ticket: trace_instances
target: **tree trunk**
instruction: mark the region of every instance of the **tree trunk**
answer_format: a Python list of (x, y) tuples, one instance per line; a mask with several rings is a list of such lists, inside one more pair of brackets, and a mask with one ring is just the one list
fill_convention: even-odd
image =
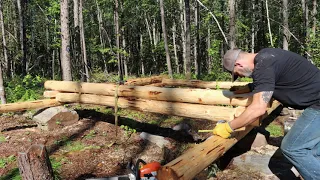
[[(128, 74), (128, 66), (127, 57), (125, 53), (122, 53), (123, 60), (122, 63), (123, 61), (124, 73), (124, 74), (127, 79), (129, 75)], [(125, 52), (126, 48), (126, 43), (124, 33), (124, 29), (122, 32), (122, 48)]]
[(3, 64), (5, 65), (3, 70), (4, 70), (9, 77), (10, 74), (10, 65), (9, 67), (10, 63), (8, 57), (7, 46), (5, 32), (4, 24), (3, 13), (3, 6), (2, 8), (3, 1), (0, 1), (0, 16), (1, 30), (2, 34), (3, 50), (4, 60)]
[(25, 21), (25, 17), (24, 19), (25, 14), (25, 10), (26, 4), (25, 0), (17, 0), (17, 5), (19, 17), (19, 21), (20, 35), (20, 48), (22, 56), (21, 58), (22, 70), (22, 74), (25, 75), (27, 74), (27, 57), (26, 59), (27, 53), (26, 40), (26, 36)]
[(283, 48), (284, 50), (288, 50), (289, 49), (288, 45), (289, 46), (288, 42), (290, 38), (290, 35), (288, 29), (289, 31), (288, 16), (288, 0), (283, 0), (283, 26), (284, 24), (283, 33)]
[(235, 40), (236, 33), (235, 35), (236, 31), (236, 27), (235, 20), (236, 22), (235, 17), (236, 17), (235, 8), (235, 0), (229, 0), (229, 14), (230, 18), (229, 25), (229, 34), (230, 38), (229, 43), (230, 49), (234, 49), (236, 46), (236, 41), (235, 43), (236, 39)]
[(90, 82), (90, 78), (89, 67), (87, 57), (86, 49), (85, 34), (84, 30), (83, 13), (83, 0), (79, 0), (79, 22), (81, 42), (81, 52), (84, 66), (85, 74), (86, 78), (85, 78), (87, 82)]
[(252, 0), (252, 13), (251, 28), (251, 53), (254, 53), (255, 51), (255, 33), (256, 35), (255, 30), (256, 25), (255, 14), (255, 0)]
[(181, 34), (181, 38), (182, 44), (181, 42), (182, 48), (183, 65), (183, 71), (185, 75), (186, 73), (186, 35), (184, 23), (185, 23), (185, 13), (184, 15), (185, 10), (183, 0), (180, 0), (179, 6), (180, 8), (180, 22)]
[(199, 34), (199, 25), (200, 25), (198, 20), (199, 18), (199, 6), (197, 2), (195, 2), (195, 8), (194, 13), (195, 11), (194, 18), (194, 24), (196, 28), (194, 39), (194, 58), (195, 70), (195, 74), (198, 80), (199, 76), (200, 78), (200, 59), (198, 53), (199, 55), (199, 45), (200, 41)]
[(115, 13), (114, 11), (115, 17), (115, 33), (116, 39), (117, 55), (118, 67), (118, 71), (119, 81), (122, 82), (123, 80), (122, 67), (122, 63), (120, 57), (120, 37), (119, 20), (119, 14), (118, 16), (119, 9), (119, 5), (118, 0), (115, 0)]
[(27, 151), (26, 153), (19, 153), (18, 156), (18, 161), (19, 169), (22, 179), (23, 180), (45, 180), (43, 179), (49, 180), (53, 180), (54, 178), (53, 170), (48, 156), (47, 151), (44, 145), (32, 145)]
[[(52, 78), (54, 81), (55, 77), (55, 63), (56, 53), (56, 49), (53, 49), (52, 56), (52, 66), (51, 64), (52, 70)], [(54, 23), (54, 29), (56, 32), (57, 21), (55, 18)], [(54, 33), (53, 42), (56, 42), (56, 36)]]
[(160, 4), (161, 18), (162, 29), (163, 33), (164, 43), (166, 55), (166, 61), (169, 75), (172, 80), (173, 77), (171, 63), (169, 50), (168, 45), (167, 35), (165, 21), (165, 16), (163, 0), (160, 0)]
[(317, 16), (316, 18), (317, 12), (317, 0), (313, 0), (313, 9), (312, 13), (313, 21), (312, 32), (314, 36), (316, 32), (317, 20)]
[[(209, 50), (207, 53), (207, 60), (208, 74), (212, 71), (212, 58), (209, 53)], [(208, 51), (211, 47), (211, 30), (209, 27), (207, 30), (207, 43), (206, 43)]]
[(175, 59), (176, 71), (177, 74), (180, 74), (179, 61), (177, 52), (176, 37), (176, 24), (174, 21), (173, 24), (172, 33), (173, 41), (174, 55)]
[(72, 79), (71, 65), (70, 56), (70, 48), (69, 29), (69, 17), (68, 4), (68, 0), (60, 0), (61, 14), (60, 19), (61, 17), (61, 63), (62, 79), (65, 81), (71, 81)]
[[(76, 64), (82, 64), (80, 54), (83, 54), (80, 52), (81, 46), (80, 30), (79, 23), (79, 12), (80, 14), (79, 5), (79, 0), (73, 0), (73, 15), (74, 21), (73, 36), (72, 34), (73, 40), (73, 59)], [(80, 76), (83, 77), (83, 73), (81, 73)], [(77, 70), (78, 72), (78, 67)]]
[(186, 71), (186, 78), (187, 80), (191, 79), (191, 45), (190, 32), (191, 28), (190, 21), (190, 5), (189, 0), (184, 0), (185, 2), (185, 33), (186, 39), (185, 37), (186, 43), (185, 42), (186, 48), (186, 57), (185, 61)]
[(140, 34), (140, 55), (141, 69), (141, 73), (144, 77), (145, 73), (145, 70), (143, 56), (143, 47), (144, 49), (143, 44), (144, 46), (143, 41), (143, 36), (144, 35)]
[[(105, 49), (105, 42), (103, 38), (103, 28), (102, 13), (100, 8), (98, 4), (98, 1), (96, 0), (97, 12), (97, 17), (99, 24), (99, 32), (100, 42), (101, 48)], [(104, 72), (108, 73), (107, 63), (106, 60), (105, 55), (106, 54), (102, 53), (102, 57), (104, 66)]]
[(268, 0), (266, 0), (266, 9), (267, 17), (268, 25), (269, 35), (271, 47), (274, 47), (273, 42), (271, 28), (269, 16), (268, 4)]

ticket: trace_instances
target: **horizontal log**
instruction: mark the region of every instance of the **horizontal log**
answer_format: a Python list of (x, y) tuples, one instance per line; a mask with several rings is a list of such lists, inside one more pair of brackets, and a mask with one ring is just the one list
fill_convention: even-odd
[(233, 82), (235, 83), (229, 82), (219, 82), (209, 81), (191, 80), (179, 80), (167, 79), (163, 79), (162, 82), (163, 85), (170, 86), (181, 86), (186, 87), (201, 88), (220, 89), (229, 89), (233, 86), (237, 86), (244, 85), (248, 84), (248, 82)]
[(60, 93), (60, 91), (54, 91), (46, 90), (48, 91), (44, 91), (43, 96), (43, 97), (48, 98), (55, 98), (58, 93)]
[(125, 85), (129, 85), (142, 86), (151, 84), (155, 83), (159, 83), (163, 81), (162, 80), (163, 78), (167, 78), (167, 76), (163, 75), (159, 75), (161, 76), (155, 76), (146, 78), (142, 78), (130, 79), (125, 82)]
[[(170, 162), (161, 168), (158, 172), (158, 180), (190, 180), (220, 157), (227, 151), (236, 143), (246, 135), (254, 126), (248, 126), (244, 129), (238, 130), (234, 133), (233, 138), (224, 139), (218, 136), (213, 136), (208, 139), (204, 142), (200, 144), (196, 145), (185, 153), (174, 160)], [(280, 105), (280, 103), (276, 101), (266, 112), (268, 115)]]
[(57, 106), (61, 105), (63, 104), (59, 102), (55, 99), (47, 99), (43, 100), (29, 101), (16, 103), (2, 104), (0, 106), (0, 113), (13, 112), (17, 111), (21, 111), (33, 109), (43, 108)]
[[(202, 119), (211, 120), (215, 121), (224, 119), (225, 120), (231, 120), (234, 118), (235, 110), (234, 108), (218, 106), (206, 105), (195, 104), (183, 103), (177, 103), (151, 100), (130, 98), (124, 98), (120, 97), (118, 100), (118, 107), (123, 108), (127, 108), (132, 109), (149, 112), (171, 115), (181, 116), (185, 117)], [(81, 103), (90, 104), (103, 105), (107, 106), (114, 107), (115, 103), (115, 98), (112, 96), (107, 96), (87, 94), (69, 93), (59, 93), (56, 98), (58, 102), (65, 103)]]
[[(251, 94), (241, 94), (236, 95), (232, 92), (227, 90), (196, 89), (174, 88), (166, 88), (147, 86), (133, 86), (119, 85), (117, 93), (119, 97), (134, 97), (144, 99), (164, 101), (177, 102), (193, 103), (198, 104), (224, 105), (243, 106), (247, 106), (251, 103), (252, 99)], [(74, 92), (88, 94), (93, 94), (102, 95), (113, 96), (117, 90), (117, 85), (113, 84), (97, 83), (81, 83), (69, 81), (45, 81), (45, 88), (51, 90), (67, 92)]]

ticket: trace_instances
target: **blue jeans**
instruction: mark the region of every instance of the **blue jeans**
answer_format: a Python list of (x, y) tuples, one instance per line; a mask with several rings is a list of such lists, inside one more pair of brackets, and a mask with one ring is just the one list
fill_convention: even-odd
[(281, 145), (281, 149), (284, 155), (295, 167), (299, 172), (302, 177), (306, 180), (316, 179), (320, 179), (320, 110), (311, 108), (304, 109), (304, 111), (284, 138)]

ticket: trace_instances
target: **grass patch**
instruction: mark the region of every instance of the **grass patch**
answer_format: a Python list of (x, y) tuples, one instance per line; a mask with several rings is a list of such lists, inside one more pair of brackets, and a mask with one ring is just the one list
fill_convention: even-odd
[(170, 126), (178, 124), (183, 122), (184, 120), (184, 118), (183, 117), (175, 116), (165, 116), (165, 119), (159, 120), (159, 122), (160, 122), (162, 126)]
[(5, 168), (7, 164), (9, 164), (16, 161), (16, 159), (14, 155), (11, 155), (11, 156), (4, 158), (0, 158), (0, 168)]
[(120, 111), (119, 109), (118, 115), (128, 118), (138, 120), (147, 120), (148, 118), (147, 114), (139, 111), (135, 111), (131, 110), (121, 109)]
[(85, 138), (88, 139), (93, 139), (91, 138), (95, 137), (96, 133), (97, 134), (95, 130), (91, 130), (86, 136), (85, 134)]
[(0, 134), (0, 143), (5, 142), (7, 141), (4, 135), (2, 134)]
[(80, 151), (90, 149), (99, 149), (102, 147), (98, 146), (92, 146), (94, 145), (87, 146), (84, 144), (78, 141), (74, 142), (67, 142), (66, 146), (65, 147), (65, 151), (70, 152)]
[(282, 136), (284, 135), (282, 127), (279, 125), (271, 124), (265, 129), (270, 132), (270, 136), (273, 137), (277, 137)]
[(20, 173), (18, 168), (15, 168), (13, 169), (7, 174), (1, 177), (0, 176), (0, 180), (21, 180), (21, 178)]

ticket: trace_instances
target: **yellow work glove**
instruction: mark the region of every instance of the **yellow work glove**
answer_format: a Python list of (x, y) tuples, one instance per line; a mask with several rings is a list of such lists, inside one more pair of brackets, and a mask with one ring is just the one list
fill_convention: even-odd
[(225, 139), (230, 137), (232, 132), (233, 132), (233, 131), (228, 122), (223, 122), (225, 123), (217, 123), (214, 129), (213, 130), (213, 134), (216, 135), (221, 136), (222, 138), (226, 138)]
[(251, 90), (249, 86), (249, 83), (248, 85), (238, 86), (232, 86), (229, 90), (231, 91), (235, 94), (242, 94), (251, 92)]

